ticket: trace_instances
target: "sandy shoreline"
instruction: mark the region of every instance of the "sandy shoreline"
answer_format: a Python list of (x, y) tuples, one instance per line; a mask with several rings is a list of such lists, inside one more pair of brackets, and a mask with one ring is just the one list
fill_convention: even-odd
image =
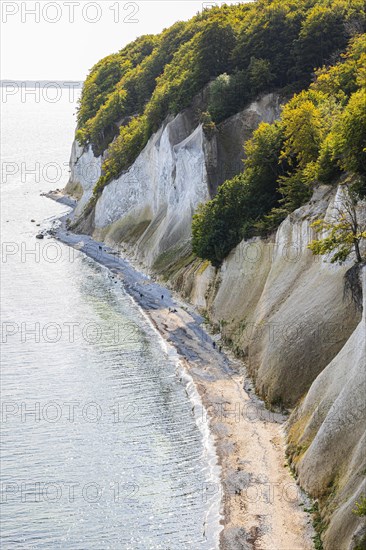
[[(110, 270), (112, 279), (121, 280), (125, 289), (148, 316), (161, 336), (175, 348), (185, 368), (193, 380), (205, 408), (202, 414), (203, 421), (207, 422), (215, 441), (216, 451), (221, 470), (223, 527), (220, 536), (220, 549), (225, 550), (309, 550), (314, 547), (311, 538), (313, 534), (310, 516), (303, 511), (305, 500), (285, 463), (285, 440), (283, 426), (286, 418), (279, 414), (269, 412), (261, 401), (256, 397), (246, 376), (244, 366), (224, 350), (220, 353), (204, 326), (204, 320), (192, 307), (184, 303), (164, 287), (133, 267), (130, 262), (110, 248), (88, 236), (70, 233), (63, 224), (52, 234), (60, 241), (83, 252)], [(60, 193), (50, 193), (47, 197), (73, 208), (76, 202)]]

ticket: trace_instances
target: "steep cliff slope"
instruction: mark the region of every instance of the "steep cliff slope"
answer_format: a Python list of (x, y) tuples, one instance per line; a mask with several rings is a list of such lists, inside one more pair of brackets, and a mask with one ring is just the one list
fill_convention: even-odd
[[(220, 163), (221, 131), (209, 140), (200, 125), (194, 127), (193, 117), (189, 111), (168, 121), (151, 139), (130, 170), (105, 188), (96, 204), (93, 214), (86, 223), (82, 212), (100, 170), (100, 159), (94, 158), (89, 147), (84, 151), (73, 145), (71, 178), (66, 191), (82, 193), (76, 213), (81, 228), (114, 245), (129, 246), (130, 253), (146, 267), (164, 278), (169, 270), (169, 284), (205, 312), (223, 336), (246, 361), (259, 393), (270, 402), (292, 406), (306, 397), (291, 417), (290, 448), (302, 486), (321, 502), (328, 527), (323, 538), (326, 550), (353, 548), (352, 542), (362, 528), (361, 520), (351, 512), (362, 491), (360, 480), (365, 467), (363, 461), (365, 409), (362, 405), (365, 380), (364, 334), (365, 328), (360, 306), (346, 290), (345, 275), (353, 261), (341, 266), (312, 255), (306, 246), (315, 236), (310, 222), (321, 216), (331, 217), (334, 207), (339, 201), (339, 190), (330, 186), (319, 186), (309, 203), (292, 213), (269, 239), (256, 238), (241, 242), (218, 269), (190, 257), (190, 230), (192, 214), (198, 203), (209, 198), (211, 185), (207, 168), (209, 162)], [(263, 120), (273, 120), (278, 114), (278, 97), (270, 95), (255, 103), (225, 123), (225, 140), (243, 139)]]
[(83, 209), (90, 199), (100, 174), (102, 157), (95, 158), (91, 147), (81, 148), (76, 141), (73, 146), (70, 165), (71, 177), (65, 191), (80, 197), (76, 213), (80, 217), (78, 228), (116, 245), (125, 243), (131, 246), (140, 260), (149, 268), (154, 266), (162, 267), (190, 253), (191, 225), (192, 216), (199, 203), (208, 200), (224, 180), (242, 170), (243, 144), (262, 121), (271, 123), (279, 116), (280, 100), (277, 94), (270, 94), (251, 104), (244, 110), (219, 125), (214, 134), (209, 137), (205, 135), (202, 124), (198, 124), (193, 107), (174, 117), (169, 117), (161, 128), (153, 135), (140, 155), (128, 170), (104, 188), (92, 212), (86, 218), (83, 214)]
[(326, 548), (336, 548), (340, 550), (357, 547), (364, 548), (366, 541), (366, 528), (364, 520), (354, 513), (355, 502), (360, 502), (365, 493), (366, 453), (366, 427), (365, 423), (366, 407), (366, 267), (361, 272), (364, 300), (362, 318), (350, 337), (340, 351), (315, 380), (305, 398), (292, 415), (289, 434), (291, 459), (299, 477), (300, 484), (323, 504), (323, 515), (326, 527), (324, 542)]
[[(245, 359), (259, 394), (272, 403), (292, 406), (301, 402), (289, 419), (289, 457), (299, 477), (299, 484), (319, 502), (322, 521), (319, 525), (323, 531), (322, 539), (325, 550), (348, 550), (365, 548), (365, 522), (352, 511), (365, 493), (366, 377), (365, 308), (350, 290), (352, 278), (356, 287), (355, 294), (366, 296), (365, 285), (366, 267), (357, 276), (363, 279), (362, 291), (351, 262), (343, 266), (331, 264), (312, 255), (305, 247), (315, 237), (309, 223), (321, 214), (330, 216), (340, 193), (326, 186), (317, 190), (310, 204), (296, 211), (283, 222), (274, 236), (266, 241), (258, 238), (241, 242), (217, 271), (209, 266), (192, 264), (176, 273), (174, 280), (182, 292), (199, 307), (206, 310), (210, 319), (233, 346)], [(366, 216), (364, 209), (360, 216)]]
[(315, 378), (338, 352), (356, 327), (361, 315), (350, 295), (344, 292), (344, 276), (349, 266), (332, 265), (312, 255), (307, 246), (315, 236), (310, 224), (316, 218), (324, 214), (326, 219), (331, 216), (336, 195), (335, 189), (323, 186), (316, 191), (311, 202), (293, 213), (282, 223), (276, 233), (268, 240), (254, 239), (248, 242), (244, 241), (231, 253), (216, 276), (214, 285), (215, 291), (208, 299), (211, 318), (222, 330), (224, 337), (231, 341), (247, 358), (248, 367), (256, 382), (257, 389), (262, 396), (273, 403), (282, 403), (291, 407), (303, 395)]

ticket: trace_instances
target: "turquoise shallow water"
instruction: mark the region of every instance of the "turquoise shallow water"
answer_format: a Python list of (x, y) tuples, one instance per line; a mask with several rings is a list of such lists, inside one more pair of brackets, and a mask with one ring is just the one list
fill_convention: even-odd
[(64, 91), (62, 100), (56, 103), (21, 101), (18, 95), (2, 105), (2, 286), (2, 433), (1, 458), (2, 492), (1, 523), (2, 548), (31, 549), (61, 548), (72, 549), (156, 549), (215, 548), (215, 539), (204, 525), (211, 502), (206, 498), (207, 485), (213, 481), (206, 452), (174, 354), (167, 352), (153, 328), (119, 283), (115, 285), (107, 270), (82, 254), (50, 239), (36, 241), (37, 222), (44, 228), (53, 217), (65, 211), (64, 207), (40, 196), (41, 192), (65, 185), (68, 173), (67, 165), (73, 133), (75, 105)]

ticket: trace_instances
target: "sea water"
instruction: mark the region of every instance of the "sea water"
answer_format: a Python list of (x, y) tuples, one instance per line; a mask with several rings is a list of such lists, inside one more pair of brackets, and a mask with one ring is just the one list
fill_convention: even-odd
[(2, 307), (1, 426), (1, 548), (6, 549), (199, 549), (217, 548), (218, 521), (209, 518), (219, 499), (219, 487), (213, 474), (212, 457), (207, 446), (207, 425), (199, 421), (192, 399), (198, 399), (191, 380), (182, 374), (178, 358), (163, 342), (146, 317), (126, 293), (121, 283), (115, 284), (107, 270), (79, 252), (49, 238), (37, 240), (35, 235), (68, 209), (41, 195), (51, 189), (64, 187), (68, 177), (68, 161), (75, 123), (76, 97), (71, 98), (69, 90), (63, 90), (58, 101), (49, 101), (47, 96), (23, 98), (19, 92), (2, 101), (2, 176), (1, 185), (2, 273), (1, 296)]

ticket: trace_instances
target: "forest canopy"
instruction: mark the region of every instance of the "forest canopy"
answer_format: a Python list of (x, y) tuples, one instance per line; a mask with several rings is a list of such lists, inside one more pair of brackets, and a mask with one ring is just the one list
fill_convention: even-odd
[(209, 260), (217, 266), (242, 239), (265, 234), (273, 230), (287, 215), (310, 199), (316, 183), (335, 184), (345, 173), (352, 177), (352, 193), (361, 198), (366, 198), (366, 34), (353, 37), (347, 50), (336, 64), (327, 68), (323, 67), (316, 72), (316, 78), (307, 89), (296, 94), (284, 106), (279, 120), (271, 125), (262, 123), (244, 147), (245, 158), (242, 172), (232, 180), (224, 182), (213, 199), (199, 208), (193, 219), (193, 249), (198, 256)]
[(104, 154), (103, 175), (96, 188), (97, 193), (113, 178), (118, 176), (131, 165), (147, 142), (169, 114), (174, 115), (190, 105), (196, 94), (210, 84), (208, 111), (215, 124), (243, 108), (257, 94), (280, 88), (291, 93), (301, 90), (310, 83), (314, 68), (323, 66), (344, 50), (351, 36), (362, 31), (365, 25), (365, 13), (363, 0), (258, 0), (254, 2), (205, 9), (187, 22), (178, 22), (158, 35), (141, 36), (118, 52), (101, 60), (93, 67), (84, 84), (78, 111), (77, 140), (84, 145), (91, 144), (96, 155)]

